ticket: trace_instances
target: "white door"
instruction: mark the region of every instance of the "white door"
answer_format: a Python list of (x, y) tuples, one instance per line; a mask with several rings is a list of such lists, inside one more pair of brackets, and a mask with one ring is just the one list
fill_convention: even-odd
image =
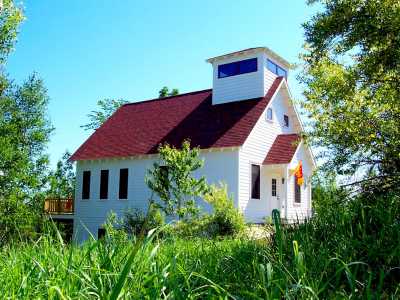
[(269, 185), (270, 185), (269, 191), (270, 195), (269, 196), (271, 204), (270, 206), (271, 208), (271, 214), (273, 209), (276, 209), (281, 210), (280, 201), (281, 203), (281, 185), (280, 178), (277, 173), (276, 175), (272, 174), (271, 177)]

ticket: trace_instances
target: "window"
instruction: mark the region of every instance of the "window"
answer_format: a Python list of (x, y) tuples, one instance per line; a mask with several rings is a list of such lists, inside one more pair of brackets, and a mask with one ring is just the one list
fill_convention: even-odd
[(277, 180), (273, 178), (272, 181), (271, 192), (272, 190), (272, 196), (276, 197), (277, 195)]
[(257, 70), (257, 58), (251, 58), (253, 59), (248, 59), (236, 62), (225, 64), (219, 65), (218, 68), (218, 78), (223, 78), (247, 73), (256, 72)]
[(267, 69), (278, 76), (282, 76), (286, 78), (287, 78), (287, 71), (282, 68), (273, 62), (271, 60), (267, 59)]
[(251, 165), (251, 198), (254, 199), (260, 199), (260, 166), (258, 165)]
[(272, 121), (273, 119), (273, 115), (272, 108), (268, 108), (266, 114), (266, 118), (268, 121)]
[(128, 193), (128, 169), (126, 168), (122, 169), (120, 169), (119, 186), (119, 199), (127, 199)]
[(89, 171), (84, 171), (83, 174), (82, 191), (82, 199), (89, 199), (90, 197), (90, 182), (91, 172)]
[(98, 239), (101, 239), (105, 237), (106, 232), (105, 228), (98, 228)]
[(289, 117), (286, 115), (284, 115), (284, 125), (285, 127), (289, 127)]
[(100, 199), (107, 199), (108, 197), (108, 186), (109, 170), (101, 170), (100, 181)]
[(295, 174), (294, 176), (294, 187), (295, 199), (295, 203), (301, 203), (301, 186), (296, 182), (298, 182), (298, 178)]

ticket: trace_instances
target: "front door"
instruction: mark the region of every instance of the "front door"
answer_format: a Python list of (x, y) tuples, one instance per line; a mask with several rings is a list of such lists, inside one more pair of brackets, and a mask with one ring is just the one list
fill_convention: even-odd
[(272, 174), (270, 183), (270, 190), (269, 188), (271, 203), (271, 213), (273, 209), (276, 209), (281, 210), (280, 204), (281, 200), (281, 188), (280, 177), (276, 174)]

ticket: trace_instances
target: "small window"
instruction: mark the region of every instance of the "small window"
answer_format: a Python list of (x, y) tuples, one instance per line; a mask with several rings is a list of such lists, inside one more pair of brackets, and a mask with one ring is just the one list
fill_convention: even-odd
[(83, 174), (82, 191), (82, 199), (89, 199), (90, 197), (90, 184), (91, 172), (89, 171), (84, 171)]
[(287, 72), (282, 68), (278, 66), (277, 67), (277, 75), (280, 76), (285, 77), (286, 79), (287, 75)]
[(251, 198), (254, 199), (260, 199), (260, 166), (258, 165), (251, 165), (251, 185), (252, 183), (251, 190)]
[(275, 74), (277, 73), (276, 70), (276, 64), (272, 62), (272, 61), (268, 59), (267, 62), (267, 69), (273, 73)]
[(101, 170), (100, 181), (100, 199), (107, 199), (108, 197), (108, 184), (109, 174), (109, 170)]
[(294, 189), (295, 199), (295, 203), (301, 203), (301, 187), (298, 183), (298, 178), (295, 174), (294, 179)]
[(272, 196), (275, 197), (277, 196), (277, 180), (273, 178), (272, 181), (271, 192), (272, 190)]
[(129, 172), (127, 168), (123, 168), (125, 169), (120, 169), (119, 186), (119, 199), (127, 199), (128, 197), (128, 172)]
[(270, 60), (268, 58), (267, 63), (267, 69), (278, 76), (282, 76), (286, 78), (287, 78), (287, 71), (282, 68)]
[(286, 115), (284, 115), (284, 125), (285, 127), (289, 127), (289, 117)]
[(268, 108), (266, 114), (266, 118), (268, 121), (272, 121), (273, 119), (273, 113), (272, 108)]
[(98, 239), (101, 239), (105, 237), (106, 233), (106, 232), (105, 228), (98, 228)]
[(253, 59), (248, 59), (236, 62), (229, 63), (227, 64), (223, 64), (218, 66), (218, 78), (223, 78), (238, 75), (247, 73), (256, 72), (257, 70), (257, 58), (251, 58)]

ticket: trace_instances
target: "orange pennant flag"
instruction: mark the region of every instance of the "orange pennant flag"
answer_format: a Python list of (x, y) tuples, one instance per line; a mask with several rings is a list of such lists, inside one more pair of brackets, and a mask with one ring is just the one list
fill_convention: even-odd
[(298, 185), (302, 185), (304, 182), (302, 167), (302, 161), (299, 161), (299, 163), (297, 167), (296, 165), (295, 171), (296, 172), (294, 172), (297, 179), (297, 183)]

